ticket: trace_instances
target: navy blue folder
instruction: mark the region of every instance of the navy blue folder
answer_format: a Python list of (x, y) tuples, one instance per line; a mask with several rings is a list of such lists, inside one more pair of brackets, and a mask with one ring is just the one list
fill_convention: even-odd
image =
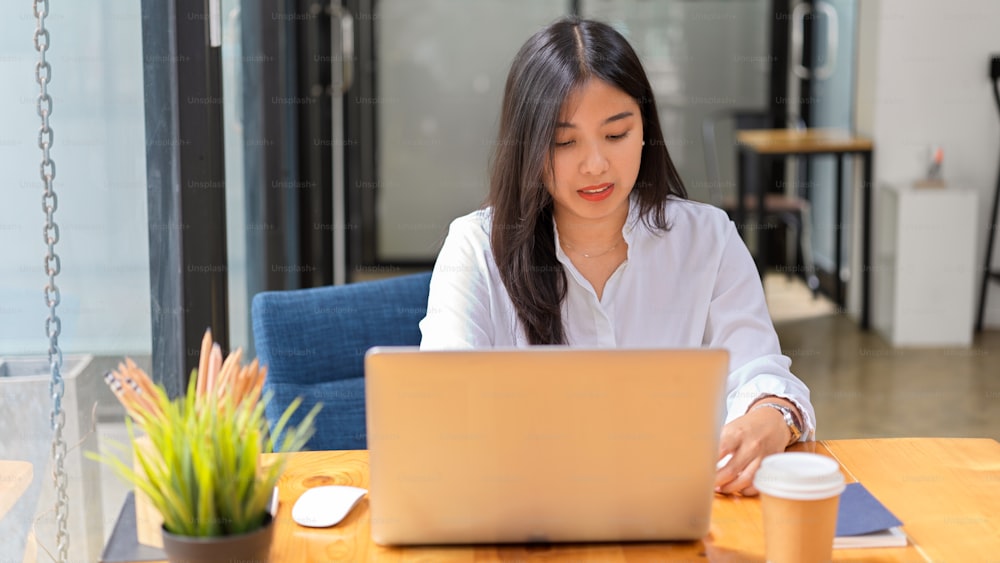
[(837, 537), (862, 535), (889, 529), (896, 526), (901, 526), (902, 522), (896, 517), (860, 483), (849, 483), (840, 497), (836, 533)]

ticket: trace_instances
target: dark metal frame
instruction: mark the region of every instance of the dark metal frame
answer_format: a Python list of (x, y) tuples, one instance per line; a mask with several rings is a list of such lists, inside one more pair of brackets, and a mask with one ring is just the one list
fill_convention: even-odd
[[(1000, 170), (998, 170), (996, 186), (993, 196), (991, 214), (988, 225), (987, 240), (983, 265), (975, 327), (975, 332), (980, 332), (983, 328), (986, 304), (991, 281), (1000, 283), (1000, 270), (994, 270), (992, 265), (993, 261), (993, 252), (998, 226), (998, 213), (1000, 213)], [(990, 77), (997, 108), (1000, 111), (1000, 55), (992, 55), (990, 63)]]
[(374, 104), (365, 104), (358, 101), (376, 97), (375, 65), (376, 57), (375, 49), (377, 28), (374, 24), (375, 0), (345, 0), (344, 5), (354, 16), (355, 36), (355, 72), (353, 84), (344, 95), (344, 155), (345, 169), (344, 173), (345, 201), (339, 203), (346, 206), (346, 220), (348, 225), (355, 227), (347, 231), (347, 281), (351, 281), (351, 275), (361, 267), (378, 264), (377, 255), (376, 200), (379, 189), (376, 176), (377, 164), (376, 136), (377, 132), (377, 114)]
[[(191, 370), (196, 366), (205, 327), (209, 327), (224, 350), (229, 348), (226, 236), (226, 210), (221, 47), (210, 47), (209, 0), (142, 0), (144, 69), (153, 345), (153, 374), (174, 397), (184, 391)], [(244, 152), (245, 202), (248, 297), (261, 291), (324, 285), (332, 282), (330, 166), (328, 146), (313, 142), (325, 138), (321, 127), (329, 128), (329, 90), (301, 92), (322, 78), (323, 63), (319, 57), (309, 57), (310, 64), (298, 62), (300, 53), (323, 48), (322, 28), (330, 20), (320, 12), (307, 20), (311, 4), (295, 0), (244, 0), (241, 7), (242, 73), (245, 86), (242, 93)], [(249, 302), (234, 305), (249, 308)]]
[[(839, 276), (843, 263), (843, 192), (851, 187), (844, 187), (844, 172), (845, 156), (853, 155), (861, 158), (863, 170), (861, 193), (862, 222), (861, 229), (861, 315), (860, 324), (861, 328), (867, 330), (870, 324), (871, 263), (871, 240), (873, 157), (873, 150), (854, 151), (787, 152), (760, 154), (746, 146), (738, 146), (739, 178), (752, 178), (768, 163), (790, 156), (800, 156), (832, 155), (837, 159), (835, 185), (835, 229), (836, 233), (835, 246), (835, 271), (833, 297), (836, 304), (843, 309), (846, 297), (845, 285)], [(738, 202), (743, 202), (746, 193), (753, 193), (746, 190), (746, 182), (738, 181)], [(758, 199), (756, 208), (758, 215), (764, 208), (764, 190), (756, 190)], [(761, 248), (761, 230), (757, 229), (751, 235), (756, 237), (757, 249)], [(737, 216), (743, 218), (745, 211), (741, 210)], [(764, 223), (761, 218), (757, 223)]]
[(149, 234), (152, 329), (152, 375), (174, 397), (184, 392), (191, 370), (196, 367), (204, 330), (211, 326), (215, 340), (228, 349), (228, 326), (225, 181), (224, 170), (221, 49), (209, 45), (208, 2), (191, 0), (141, 0)]
[(788, 85), (788, 71), (789, 63), (788, 56), (790, 28), (789, 24), (791, 12), (790, 5), (790, 0), (772, 0), (772, 13), (770, 35), (770, 54), (772, 58), (769, 81), (769, 110), (775, 121), (774, 125), (777, 129), (786, 127), (786, 113)]
[(295, 187), (299, 185), (296, 135), (296, 106), (288, 101), (298, 99), (294, 69), (289, 69), (289, 46), (294, 36), (295, 18), (277, 16), (294, 13), (293, 0), (244, 0), (241, 9), (242, 65), (244, 86), (242, 96), (243, 105), (245, 206), (247, 229), (246, 235), (247, 285), (249, 297), (261, 291), (299, 288), (299, 274), (303, 269), (299, 263), (298, 230), (299, 210)]
[(334, 284), (333, 249), (333, 228), (341, 228), (333, 223), (333, 167), (330, 150), (334, 140), (333, 135), (331, 101), (331, 63), (335, 58), (331, 50), (330, 0), (297, 0), (298, 14), (303, 16), (295, 20), (295, 40), (296, 86), (301, 98), (310, 102), (296, 105), (297, 152), (298, 178), (292, 191), (297, 194), (299, 255), (303, 267), (298, 279), (300, 287), (316, 287)]

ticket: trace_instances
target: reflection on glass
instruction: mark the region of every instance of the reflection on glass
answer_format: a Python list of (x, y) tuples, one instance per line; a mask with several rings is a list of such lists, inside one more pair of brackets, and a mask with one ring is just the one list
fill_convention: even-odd
[(240, 4), (239, 0), (222, 0), (223, 25), (222, 34), (223, 97), (225, 154), (227, 253), (228, 269), (229, 341), (231, 350), (241, 346), (248, 356), (253, 356), (252, 339), (250, 332), (247, 268), (247, 226), (245, 205), (244, 162), (244, 148), (245, 138), (241, 120), (243, 91), (242, 70), (243, 61), (241, 35)]
[[(827, 13), (816, 17), (815, 32), (813, 39), (813, 50), (816, 54), (814, 65), (822, 66), (832, 57), (832, 73), (825, 77), (816, 76), (811, 82), (809, 123), (811, 127), (851, 129), (853, 124), (854, 98), (854, 72), (853, 68), (856, 21), (856, 0), (823, 0), (825, 5), (836, 14), (837, 23), (831, 27)], [(835, 235), (844, 237), (844, 249), (850, 248), (848, 239), (852, 229), (839, 229), (834, 227), (835, 190), (843, 190), (845, 217), (851, 217), (849, 211), (853, 206), (852, 190), (835, 186), (836, 160), (833, 156), (809, 157), (811, 176), (807, 179), (812, 202), (814, 231), (813, 243), (815, 258), (818, 266), (825, 270), (833, 271), (835, 262)], [(844, 173), (845, 182), (853, 183), (854, 159), (844, 158)], [(834, 29), (838, 36), (837, 41), (831, 42), (827, 36)], [(826, 52), (830, 45), (835, 45), (838, 53), (834, 56)], [(846, 270), (838, 274), (845, 280), (850, 274)]]
[[(724, 108), (766, 109), (771, 62), (769, 40), (769, 22), (771, 3), (767, 0), (705, 0), (694, 2), (683, 0), (581, 0), (582, 16), (604, 21), (616, 27), (631, 43), (643, 62), (655, 93), (664, 136), (672, 158), (693, 200), (710, 201), (701, 133), (702, 123), (706, 117)], [(731, 129), (718, 131), (720, 177), (725, 185), (732, 184), (733, 170), (733, 134)]]
[[(59, 343), (65, 355), (63, 364), (67, 487), (71, 559), (96, 561), (125, 492), (122, 485), (82, 454), (97, 448), (107, 427), (121, 427), (122, 415), (101, 381), (102, 371), (127, 354), (147, 364), (151, 348), (151, 318), (147, 215), (140, 5), (128, 2), (52, 3), (46, 23), (51, 38), (47, 56), (52, 68), (48, 90), (53, 99), (51, 156), (58, 166), (54, 186), (59, 200), (55, 215), (60, 237), (55, 249), (61, 260), (61, 272), (56, 279), (62, 298), (57, 310), (62, 322)], [(43, 186), (38, 174), (42, 151), (37, 146), (40, 118), (34, 109), (39, 88), (33, 73), (38, 56), (32, 38), (36, 25), (31, 2), (5, 5), (0, 24), (0, 165), (4, 175), (0, 191), (0, 386), (0, 461), (28, 462), (32, 468), (30, 479), (7, 507), (0, 521), (0, 556), (6, 561), (47, 561), (55, 551), (55, 494), (52, 480), (48, 344), (45, 334), (43, 212), (41, 206)]]
[(451, 220), (481, 206), (486, 196), (488, 162), (496, 135), (496, 128), (505, 77), (517, 49), (532, 33), (566, 13), (569, 4), (564, 0), (475, 0), (438, 0), (434, 1), (384, 0), (376, 3), (376, 70), (377, 98), (358, 102), (376, 104), (378, 135), (377, 157), (380, 198), (378, 205), (378, 256), (383, 260), (433, 261)]

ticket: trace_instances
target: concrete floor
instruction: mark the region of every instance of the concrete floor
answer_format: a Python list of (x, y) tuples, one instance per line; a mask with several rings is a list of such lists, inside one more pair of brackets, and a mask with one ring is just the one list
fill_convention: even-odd
[(773, 274), (765, 280), (766, 295), (784, 353), (792, 359), (792, 371), (809, 386), (817, 417), (817, 439), (917, 436), (989, 437), (1000, 440), (1000, 330), (984, 331), (977, 335), (971, 348), (894, 348), (875, 331), (861, 332), (853, 320), (837, 313), (832, 303), (823, 298), (815, 299), (799, 281)]

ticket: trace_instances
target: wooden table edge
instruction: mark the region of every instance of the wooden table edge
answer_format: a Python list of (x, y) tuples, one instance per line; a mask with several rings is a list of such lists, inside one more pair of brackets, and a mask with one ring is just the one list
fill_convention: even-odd
[(806, 130), (784, 129), (759, 129), (739, 131), (736, 134), (736, 141), (741, 150), (749, 150), (758, 154), (769, 155), (804, 154), (825, 153), (831, 154), (842, 153), (864, 153), (873, 151), (874, 142), (871, 138), (855, 134), (843, 129), (819, 128)]

